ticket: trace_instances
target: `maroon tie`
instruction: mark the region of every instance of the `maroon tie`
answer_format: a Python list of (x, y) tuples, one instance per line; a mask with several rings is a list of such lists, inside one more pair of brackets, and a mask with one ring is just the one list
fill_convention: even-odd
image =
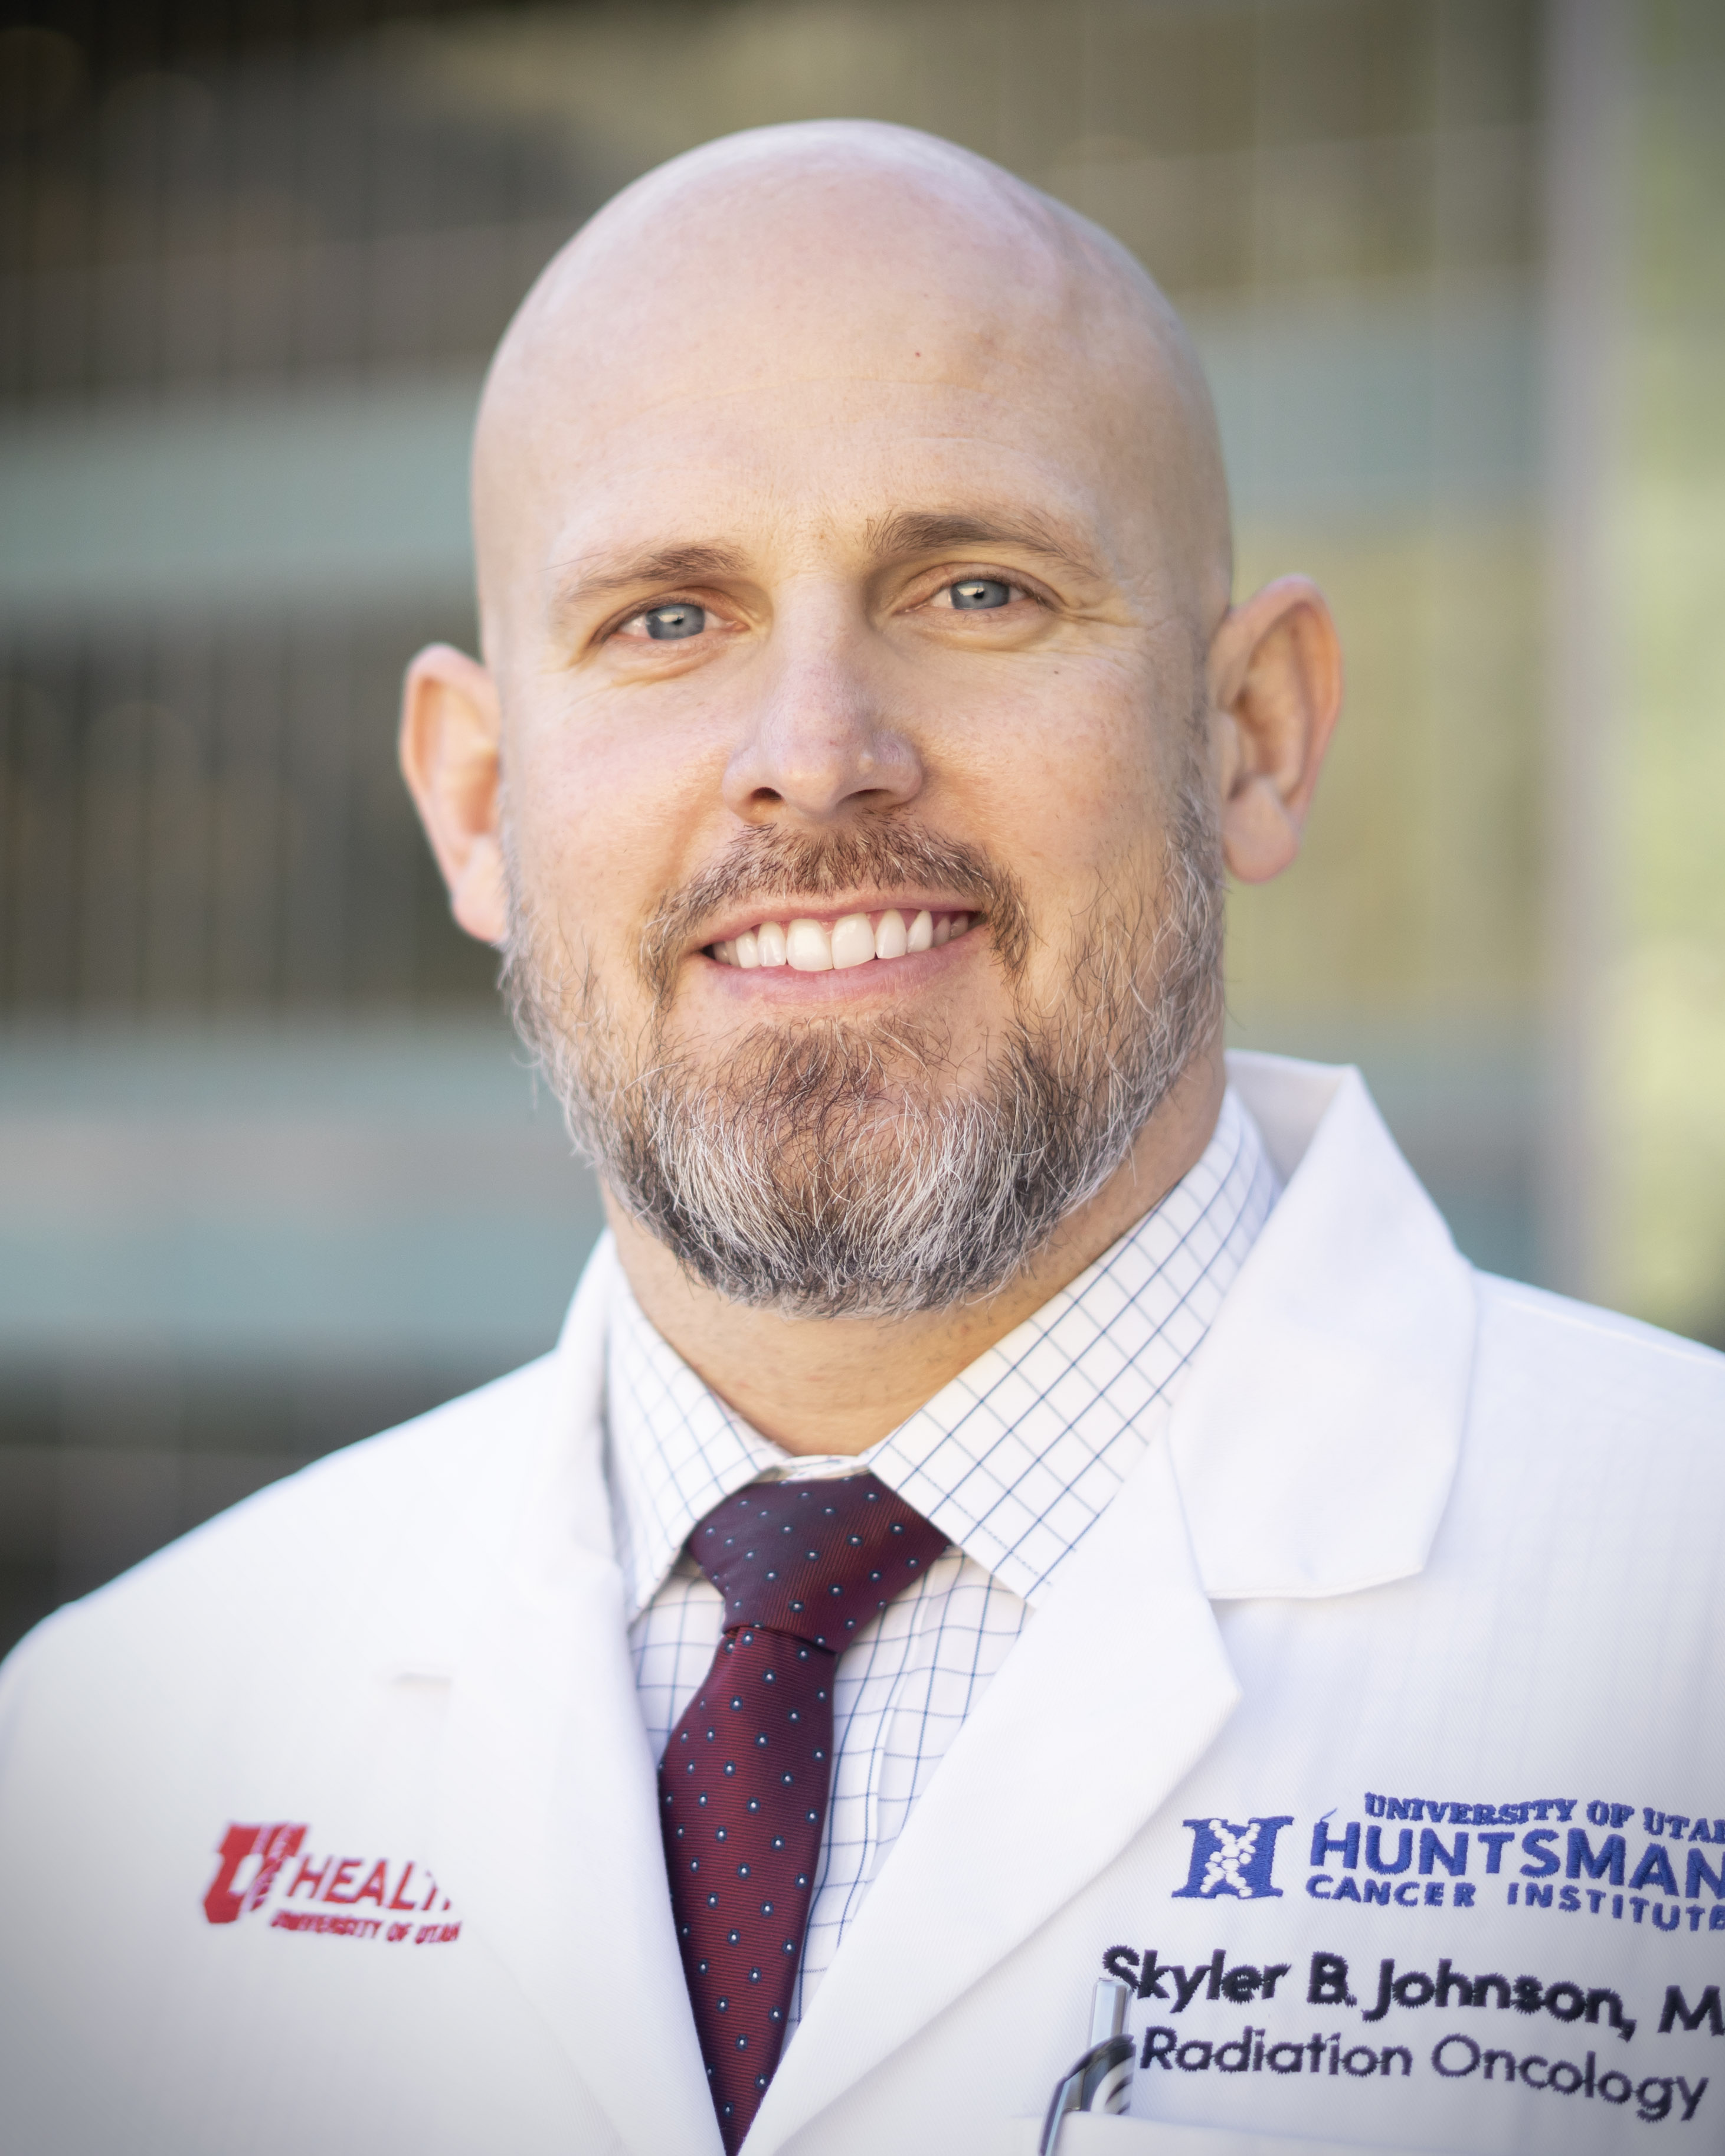
[(778, 2063), (808, 1920), (831, 1777), (836, 1656), (870, 1620), (942, 1553), (947, 1538), (870, 1474), (831, 1480), (754, 1484), (716, 1507), (691, 1534), (687, 1548), (724, 1598), (724, 1635), (702, 1687), (671, 1733), (660, 1771), (663, 1830), (672, 1903), (693, 2012), (726, 2151), (735, 2152), (750, 2126)]

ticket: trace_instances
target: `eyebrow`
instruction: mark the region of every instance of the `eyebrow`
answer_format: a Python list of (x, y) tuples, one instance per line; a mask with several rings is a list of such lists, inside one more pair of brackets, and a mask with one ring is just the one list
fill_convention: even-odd
[(1052, 525), (1033, 512), (1014, 518), (964, 512), (903, 511), (870, 524), (868, 534), (869, 551), (879, 560), (942, 552), (954, 547), (1011, 546), (1059, 562), (1085, 574), (1095, 574), (1095, 565)]
[(593, 554), (561, 566), (555, 602), (556, 612), (565, 616), (583, 603), (633, 587), (695, 583), (745, 574), (748, 564), (738, 549), (700, 543), (683, 543), (652, 549), (636, 554)]

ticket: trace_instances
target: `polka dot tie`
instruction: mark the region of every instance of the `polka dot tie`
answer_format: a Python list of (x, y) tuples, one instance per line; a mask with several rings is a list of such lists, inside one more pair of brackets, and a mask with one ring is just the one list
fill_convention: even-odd
[(947, 1538), (871, 1475), (815, 1481), (754, 1484), (716, 1507), (691, 1534), (687, 1548), (724, 1598), (724, 1635), (702, 1687), (671, 1733), (660, 1771), (662, 1824), (673, 1909), (694, 2015), (726, 2150), (735, 2151), (749, 2128), (778, 2063), (808, 1920), (832, 1772), (834, 1674), (839, 1653), (865, 1625), (943, 1551)]

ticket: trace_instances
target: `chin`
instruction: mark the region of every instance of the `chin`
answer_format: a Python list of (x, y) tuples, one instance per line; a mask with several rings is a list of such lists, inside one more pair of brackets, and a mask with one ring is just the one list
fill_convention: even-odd
[(706, 1047), (668, 1034), (662, 1043), (666, 1056), (711, 1096), (726, 1096), (745, 1117), (752, 1102), (777, 1114), (814, 1108), (848, 1116), (864, 1111), (890, 1123), (901, 1115), (925, 1116), (978, 1096), (986, 1087), (965, 1067), (983, 1059), (962, 1056), (947, 1026), (893, 1020), (873, 1014), (756, 1024), (728, 1042)]

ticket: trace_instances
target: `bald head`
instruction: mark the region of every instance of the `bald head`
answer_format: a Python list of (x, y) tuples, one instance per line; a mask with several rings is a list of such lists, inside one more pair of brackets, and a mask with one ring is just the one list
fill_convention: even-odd
[(517, 602), (535, 605), (575, 497), (625, 485), (629, 458), (748, 456), (753, 480), (788, 511), (798, 473), (737, 422), (746, 403), (768, 399), (784, 434), (866, 424), (871, 393), (889, 390), (902, 438), (940, 443), (948, 468), (968, 429), (1010, 413), (1026, 466), (1065, 467), (1070, 486), (1109, 496), (1108, 536), (1127, 581), (1153, 575), (1204, 638), (1226, 607), (1232, 571), (1226, 495), (1213, 408), (1179, 320), (1142, 267), (1106, 233), (986, 161), (934, 137), (875, 122), (825, 122), (754, 131), (708, 145), (651, 172), (618, 197), (554, 258), (525, 301), (496, 355), (482, 406), (475, 453), (475, 521), (486, 643), (495, 657)]

